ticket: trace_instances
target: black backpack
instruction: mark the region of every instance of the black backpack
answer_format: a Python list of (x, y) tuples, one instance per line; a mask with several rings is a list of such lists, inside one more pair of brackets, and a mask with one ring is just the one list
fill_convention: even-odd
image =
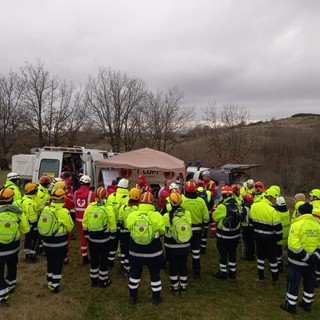
[(238, 207), (235, 201), (232, 201), (232, 202), (224, 204), (226, 206), (227, 210), (227, 214), (222, 223), (224, 227), (229, 229), (231, 230), (236, 229), (239, 224), (241, 220), (241, 215)]
[(209, 204), (208, 202), (206, 190), (202, 190), (204, 191), (197, 191), (197, 196), (201, 198), (205, 201), (207, 208), (209, 208)]

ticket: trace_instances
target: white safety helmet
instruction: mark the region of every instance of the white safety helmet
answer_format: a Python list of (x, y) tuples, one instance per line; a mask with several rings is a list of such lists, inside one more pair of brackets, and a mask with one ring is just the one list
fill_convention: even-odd
[(206, 171), (204, 171), (202, 175), (205, 176), (209, 176), (210, 178), (210, 173), (207, 169)]
[(286, 205), (286, 201), (285, 201), (284, 197), (281, 196), (276, 199), (276, 204), (279, 206), (285, 206)]
[(169, 190), (175, 189), (179, 189), (179, 186), (175, 183), (171, 183), (169, 186)]
[(121, 179), (118, 183), (118, 187), (123, 188), (128, 188), (129, 186), (129, 182), (128, 180), (123, 178), (124, 179)]
[(249, 179), (247, 182), (247, 187), (250, 189), (254, 187), (254, 180), (253, 179)]
[(86, 184), (90, 184), (91, 183), (91, 179), (90, 176), (86, 175), (82, 175), (84, 176), (81, 176), (80, 181), (79, 179), (80, 183)]
[(18, 174), (14, 172), (10, 172), (12, 173), (8, 173), (7, 176), (7, 180), (10, 180), (19, 179), (19, 174)]
[(58, 177), (55, 177), (52, 181), (53, 186), (55, 183), (63, 181), (64, 180)]

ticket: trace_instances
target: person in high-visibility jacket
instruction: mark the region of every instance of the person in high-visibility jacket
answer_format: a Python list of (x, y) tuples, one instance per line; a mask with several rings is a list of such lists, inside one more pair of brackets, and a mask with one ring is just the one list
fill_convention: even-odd
[(24, 189), (25, 193), (21, 200), (16, 202), (19, 206), (27, 218), (30, 226), (30, 230), (25, 236), (24, 246), (25, 260), (28, 263), (33, 263), (37, 261), (36, 254), (36, 248), (39, 236), (37, 227), (38, 217), (38, 205), (36, 200), (38, 187), (36, 183), (30, 182), (25, 185)]
[(254, 199), (253, 195), (248, 194), (244, 194), (242, 197), (242, 202), (241, 223), (241, 227), (242, 243), (244, 247), (243, 254), (241, 257), (242, 260), (246, 260), (248, 261), (255, 260), (255, 253), (254, 232), (253, 227), (249, 225), (250, 209), (253, 203)]
[[(213, 214), (213, 220), (217, 222), (217, 247), (219, 251), (219, 271), (215, 275), (216, 278), (223, 280), (228, 278), (232, 279), (236, 279), (237, 261), (237, 246), (240, 236), (240, 206), (233, 197), (233, 191), (231, 187), (227, 185), (221, 188), (221, 192), (223, 200), (217, 207)], [(226, 222), (228, 211), (231, 207), (235, 210), (233, 218), (230, 214), (230, 220)]]
[(298, 207), (297, 217), (292, 224), (289, 232), (288, 241), (288, 262), (289, 262), (287, 274), (287, 291), (285, 301), (286, 302), (280, 305), (282, 309), (291, 313), (296, 313), (296, 308), (298, 301), (299, 288), (301, 279), (303, 279), (303, 296), (299, 306), (307, 312), (311, 311), (314, 299), (315, 269), (315, 265), (320, 263), (320, 226), (312, 215), (313, 206), (309, 203), (304, 203)]
[(123, 204), (119, 209), (119, 213), (118, 222), (120, 225), (120, 248), (121, 256), (120, 254), (121, 261), (121, 265), (120, 269), (125, 273), (125, 277), (130, 272), (129, 255), (130, 232), (127, 228), (127, 219), (131, 212), (138, 210), (140, 199), (140, 191), (136, 188), (132, 188), (129, 193), (129, 200), (127, 204)]
[[(29, 232), (30, 229), (28, 221), (26, 217), (19, 207), (13, 205), (14, 195), (14, 191), (10, 188), (5, 188), (0, 191), (0, 308), (6, 309), (9, 305), (8, 303), (9, 295), (15, 289), (16, 281), (18, 258), (20, 243), (20, 235)], [(7, 265), (7, 273), (5, 277), (5, 268)]]
[(13, 190), (14, 194), (14, 201), (20, 200), (22, 197), (20, 189), (18, 185), (19, 176), (20, 175), (14, 172), (11, 172), (7, 174), (7, 179), (3, 187), (4, 188), (9, 188)]
[(118, 185), (117, 191), (108, 196), (107, 201), (108, 204), (113, 206), (115, 210), (117, 224), (117, 228), (116, 232), (112, 233), (111, 238), (110, 249), (108, 257), (108, 263), (109, 267), (113, 267), (117, 251), (120, 238), (120, 234), (121, 224), (118, 220), (119, 216), (119, 209), (123, 204), (127, 204), (129, 200), (129, 182), (128, 180), (123, 178), (119, 180)]
[(169, 199), (172, 206), (171, 210), (163, 216), (166, 229), (165, 238), (165, 243), (166, 257), (168, 258), (169, 266), (169, 276), (172, 295), (185, 295), (188, 283), (187, 260), (189, 254), (190, 246), (190, 240), (192, 236), (192, 232), (191, 225), (192, 227), (191, 213), (181, 208), (182, 198), (179, 193), (170, 193)]
[(105, 201), (106, 197), (106, 189), (100, 186), (95, 193), (96, 202), (91, 203), (85, 210), (82, 222), (84, 232), (88, 240), (91, 260), (90, 275), (91, 283), (91, 287), (98, 287), (105, 288), (111, 284), (111, 280), (108, 273), (108, 254), (110, 249), (111, 231), (116, 231), (116, 220), (113, 206), (107, 205)]
[[(185, 193), (182, 197), (182, 202), (181, 207), (190, 212), (192, 220), (192, 228), (193, 234), (190, 243), (191, 250), (192, 256), (192, 261), (193, 275), (195, 279), (201, 277), (201, 263), (200, 259), (201, 241), (202, 236), (204, 233), (203, 229), (207, 229), (209, 224), (209, 214), (208, 209), (204, 200), (197, 195), (196, 184), (194, 180), (189, 180), (191, 181), (186, 182), (185, 189)], [(204, 242), (201, 243), (204, 245)]]
[(148, 266), (150, 275), (152, 295), (152, 303), (158, 305), (162, 300), (161, 292), (162, 286), (160, 272), (163, 261), (163, 255), (162, 244), (160, 238), (165, 232), (164, 220), (161, 214), (155, 210), (154, 202), (154, 198), (151, 192), (144, 192), (140, 197), (140, 202), (138, 210), (131, 212), (127, 218), (126, 224), (131, 236), (129, 247), (130, 272), (128, 286), (129, 286), (130, 304), (136, 304), (137, 302), (138, 289), (144, 265)]
[(275, 207), (279, 214), (282, 226), (283, 233), (282, 240), (278, 241), (277, 244), (277, 259), (279, 273), (283, 271), (283, 250), (287, 245), (289, 231), (290, 225), (290, 213), (287, 207), (284, 197), (281, 196), (276, 199), (276, 205)]
[(282, 240), (282, 226), (280, 216), (274, 206), (276, 204), (276, 200), (280, 195), (275, 188), (270, 188), (266, 190), (264, 197), (260, 202), (254, 203), (251, 207), (249, 220), (249, 224), (253, 226), (255, 238), (257, 257), (258, 278), (257, 283), (259, 285), (266, 285), (264, 272), (265, 266), (265, 260), (268, 258), (272, 277), (272, 285), (278, 285), (279, 280), (279, 276), (277, 260), (277, 241)]
[[(310, 204), (312, 204), (313, 208), (312, 213), (318, 223), (320, 224), (320, 189), (312, 189), (309, 195), (310, 197)], [(316, 267), (316, 281), (315, 285), (316, 287), (320, 287), (320, 265), (319, 263)]]
[[(50, 197), (51, 201), (50, 205), (45, 207), (40, 215), (38, 223), (38, 230), (43, 239), (44, 251), (46, 255), (47, 263), (47, 275), (48, 289), (54, 293), (59, 293), (62, 289), (60, 282), (62, 275), (63, 264), (67, 253), (68, 237), (67, 233), (72, 231), (74, 224), (69, 211), (65, 208), (63, 208), (66, 194), (64, 190), (59, 188), (52, 192)], [(57, 219), (57, 229), (46, 236), (43, 235), (42, 227), (42, 223), (47, 221), (47, 217), (43, 216), (47, 209), (50, 210), (54, 210), (56, 221)]]
[(245, 182), (244, 183), (241, 188), (240, 191), (240, 196), (243, 196), (241, 195), (248, 193), (246, 194), (250, 194), (254, 196), (255, 191), (254, 184), (254, 180), (252, 179), (250, 179)]
[[(44, 208), (44, 207), (48, 205), (50, 201), (50, 194), (49, 190), (48, 190), (51, 184), (51, 179), (48, 175), (44, 175), (40, 177), (38, 187), (37, 196), (36, 201), (38, 205), (38, 215), (41, 215), (40, 214)], [(43, 246), (43, 242), (39, 237), (36, 249), (37, 253), (37, 254), (42, 256), (45, 255)]]
[(264, 195), (264, 193), (266, 190), (263, 183), (259, 181), (258, 181), (254, 183), (254, 200), (252, 201), (256, 202), (260, 202), (263, 199)]

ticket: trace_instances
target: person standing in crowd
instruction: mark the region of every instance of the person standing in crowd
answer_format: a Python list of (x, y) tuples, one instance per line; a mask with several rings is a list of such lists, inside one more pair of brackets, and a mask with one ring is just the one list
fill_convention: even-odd
[(141, 194), (145, 192), (152, 192), (151, 186), (150, 185), (146, 180), (145, 176), (142, 174), (141, 173), (138, 177), (138, 182), (137, 180), (136, 188), (138, 188)]
[[(320, 189), (314, 189), (310, 192), (309, 197), (310, 195), (310, 203), (313, 207), (312, 213), (317, 222), (320, 224)], [(316, 281), (315, 285), (318, 289), (320, 286), (320, 264), (317, 264), (316, 269)]]
[(264, 272), (265, 266), (265, 259), (269, 260), (272, 278), (272, 285), (278, 285), (279, 281), (279, 277), (277, 259), (277, 241), (282, 240), (282, 226), (279, 214), (275, 208), (276, 200), (280, 195), (273, 187), (266, 190), (264, 197), (260, 202), (254, 203), (251, 207), (249, 220), (249, 224), (253, 227), (255, 239), (257, 255), (257, 260), (258, 276), (257, 285), (266, 285)]
[(80, 186), (78, 190), (74, 194), (75, 218), (79, 230), (80, 240), (80, 252), (82, 259), (82, 265), (90, 263), (88, 255), (88, 244), (85, 235), (83, 231), (83, 227), (82, 222), (84, 213), (87, 207), (90, 203), (95, 201), (94, 196), (94, 192), (91, 191), (90, 186), (91, 182), (91, 178), (87, 175), (83, 175), (80, 179)]
[(13, 190), (14, 194), (14, 201), (20, 200), (22, 197), (19, 186), (18, 187), (19, 174), (15, 173), (16, 172), (12, 172), (7, 174), (7, 179), (3, 187), (4, 188), (9, 188)]
[(128, 203), (120, 206), (119, 210), (119, 214), (118, 221), (120, 225), (120, 248), (121, 256), (120, 254), (121, 262), (121, 269), (125, 274), (126, 276), (130, 273), (129, 255), (130, 231), (127, 228), (127, 219), (129, 215), (132, 211), (137, 211), (140, 201), (140, 191), (136, 188), (132, 188), (129, 193), (129, 199)]
[(259, 202), (263, 199), (264, 193), (266, 190), (263, 183), (259, 181), (258, 181), (254, 183), (254, 202)]
[[(39, 181), (37, 194), (36, 201), (38, 205), (38, 214), (40, 215), (45, 206), (50, 202), (50, 194), (48, 190), (51, 184), (51, 179), (48, 175), (44, 175), (40, 177)], [(43, 244), (41, 239), (39, 237), (36, 249), (38, 255), (42, 256), (45, 255), (43, 248)]]
[(38, 188), (37, 184), (32, 182), (28, 182), (24, 188), (25, 194), (22, 198), (18, 203), (19, 206), (29, 222), (30, 230), (29, 232), (25, 234), (24, 248), (25, 258), (26, 263), (34, 263), (37, 261), (36, 254), (36, 247), (39, 236), (37, 227), (38, 217), (38, 205), (36, 200)]
[(236, 201), (237, 203), (241, 205), (242, 201), (243, 195), (240, 195), (240, 192), (241, 186), (237, 184), (232, 184), (231, 186), (233, 193), (233, 197)]
[(296, 308), (298, 301), (299, 288), (301, 279), (303, 279), (303, 296), (299, 306), (307, 312), (311, 311), (314, 299), (315, 275), (315, 265), (319, 263), (320, 259), (320, 225), (317, 223), (312, 215), (312, 204), (306, 203), (299, 206), (298, 209), (297, 217), (292, 224), (289, 232), (288, 241), (288, 258), (289, 264), (287, 274), (287, 290), (285, 302), (279, 306), (290, 313), (296, 313)]
[(240, 196), (242, 196), (242, 195), (247, 193), (248, 194), (254, 195), (255, 190), (254, 185), (254, 180), (252, 179), (248, 179), (243, 185), (240, 190)]
[(91, 287), (98, 287), (105, 288), (111, 284), (111, 280), (108, 274), (108, 262), (109, 244), (111, 240), (111, 231), (116, 231), (116, 220), (113, 206), (107, 205), (105, 201), (106, 197), (106, 189), (100, 186), (95, 193), (96, 202), (89, 204), (84, 213), (83, 219), (82, 221), (84, 233), (88, 239), (91, 262), (90, 273)]
[(278, 241), (277, 244), (277, 258), (278, 268), (279, 272), (283, 272), (283, 250), (287, 245), (289, 231), (290, 225), (290, 213), (287, 207), (284, 197), (281, 196), (276, 199), (276, 205), (275, 207), (279, 214), (282, 226), (283, 233), (282, 240)]
[(120, 237), (120, 233), (121, 223), (118, 221), (119, 217), (119, 209), (123, 204), (127, 204), (129, 200), (129, 181), (126, 179), (122, 178), (118, 183), (117, 190), (114, 194), (113, 192), (109, 197), (108, 195), (107, 201), (108, 205), (112, 205), (114, 207), (116, 218), (117, 223), (117, 227), (116, 231), (111, 234), (110, 251), (109, 250), (108, 261), (108, 266), (112, 268), (114, 265), (114, 263), (118, 247)]
[(169, 264), (169, 272), (171, 291), (172, 295), (184, 295), (188, 284), (187, 261), (190, 248), (190, 240), (192, 236), (192, 226), (191, 213), (180, 207), (182, 202), (182, 198), (180, 194), (176, 193), (172, 193), (169, 197), (172, 209), (163, 216), (164, 222), (166, 228), (165, 239), (165, 246), (166, 254)]
[(118, 187), (117, 184), (118, 186), (118, 181), (114, 179), (113, 181), (112, 179), (111, 185), (107, 186), (106, 193), (107, 191), (107, 196), (108, 198), (111, 194), (115, 193)]
[(164, 207), (166, 204), (168, 196), (169, 198), (170, 192), (170, 186), (172, 182), (170, 179), (166, 179), (162, 188), (160, 188), (158, 195), (158, 210), (161, 211)]
[(152, 303), (157, 305), (163, 301), (161, 294), (162, 287), (160, 275), (160, 272), (163, 261), (162, 243), (159, 237), (165, 233), (165, 228), (163, 218), (160, 213), (155, 210), (155, 206), (153, 205), (154, 199), (152, 193), (147, 191), (141, 194), (139, 208), (137, 211), (132, 211), (127, 218), (127, 227), (131, 235), (131, 239), (129, 247), (130, 273), (128, 285), (129, 286), (130, 304), (136, 304), (137, 302), (138, 289), (144, 265), (148, 266), (150, 275), (152, 295)]
[(68, 238), (67, 233), (72, 231), (74, 225), (68, 210), (63, 208), (66, 195), (65, 191), (61, 187), (52, 192), (50, 197), (51, 203), (42, 210), (38, 222), (38, 230), (40, 235), (42, 236), (44, 248), (47, 260), (47, 273), (48, 289), (54, 293), (59, 293), (62, 289), (60, 282), (62, 274), (63, 263), (67, 253)]
[(244, 246), (244, 255), (240, 258), (243, 260), (252, 261), (250, 260), (255, 260), (255, 253), (254, 232), (253, 227), (249, 225), (250, 209), (251, 207), (254, 199), (252, 195), (248, 194), (244, 194), (242, 197), (242, 201), (241, 222), (241, 227), (242, 243)]
[[(0, 308), (7, 309), (9, 305), (8, 303), (9, 295), (15, 289), (17, 272), (18, 256), (20, 245), (20, 234), (27, 234), (30, 230), (29, 224), (24, 214), (17, 206), (13, 205), (14, 197), (14, 191), (10, 188), (5, 188), (0, 191)], [(5, 268), (7, 268), (7, 274), (5, 277)]]
[(201, 263), (200, 259), (201, 237), (203, 233), (203, 229), (207, 229), (209, 222), (209, 214), (208, 209), (204, 200), (197, 195), (196, 184), (194, 180), (189, 180), (185, 186), (185, 195), (182, 195), (182, 203), (181, 205), (185, 210), (190, 212), (192, 221), (192, 230), (193, 234), (191, 239), (190, 244), (192, 255), (193, 276), (196, 279), (201, 277)]
[(210, 173), (209, 171), (204, 171), (202, 175), (203, 175), (203, 180), (204, 184), (203, 186), (205, 190), (208, 190), (212, 192), (212, 199), (216, 199), (218, 193), (217, 191), (217, 187), (215, 183), (211, 178)]
[[(238, 242), (240, 238), (240, 209), (239, 205), (233, 197), (233, 189), (229, 186), (224, 186), (221, 190), (223, 200), (217, 207), (213, 214), (213, 220), (217, 222), (217, 246), (219, 253), (219, 271), (215, 275), (216, 278), (223, 280), (228, 278), (232, 279), (236, 279), (237, 261), (236, 251)], [(228, 270), (228, 263), (229, 265), (229, 273)]]

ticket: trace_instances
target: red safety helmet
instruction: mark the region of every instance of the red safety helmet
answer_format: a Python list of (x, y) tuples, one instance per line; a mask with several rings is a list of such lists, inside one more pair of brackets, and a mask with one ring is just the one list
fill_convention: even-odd
[(253, 196), (250, 194), (247, 193), (242, 196), (244, 201), (248, 203), (252, 203), (253, 201)]
[(234, 193), (235, 192), (237, 191), (240, 190), (240, 186), (236, 184), (232, 184), (231, 187)]
[(227, 186), (223, 186), (221, 189), (221, 194), (224, 195), (230, 195), (230, 197), (233, 193), (233, 190), (230, 186), (226, 185)]
[(49, 176), (45, 175), (43, 176), (41, 176), (39, 180), (39, 183), (42, 185), (50, 185), (51, 183), (51, 178)]
[(196, 189), (196, 184), (193, 180), (189, 180), (191, 181), (186, 182), (185, 189), (188, 192), (194, 192), (198, 191)]
[(261, 192), (265, 192), (266, 190), (263, 183), (259, 181), (256, 181), (254, 185), (255, 189), (259, 190)]

